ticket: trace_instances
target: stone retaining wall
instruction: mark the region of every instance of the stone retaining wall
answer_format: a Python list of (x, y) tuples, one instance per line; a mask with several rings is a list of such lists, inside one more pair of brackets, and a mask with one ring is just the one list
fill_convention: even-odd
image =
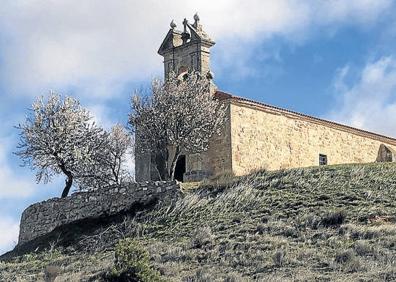
[(175, 182), (159, 182), (152, 182), (132, 183), (122, 186), (113, 186), (88, 192), (77, 192), (66, 198), (53, 198), (30, 206), (23, 212), (20, 225), (19, 245), (50, 232), (59, 226), (83, 219), (92, 218), (116, 214), (120, 212), (127, 211), (136, 204), (140, 203), (144, 204), (156, 200), (167, 202), (171, 201), (177, 198), (180, 192), (179, 185)]

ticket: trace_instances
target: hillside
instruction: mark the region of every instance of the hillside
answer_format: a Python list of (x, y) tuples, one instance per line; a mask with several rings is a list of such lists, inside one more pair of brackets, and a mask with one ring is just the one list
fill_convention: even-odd
[(332, 281), (336, 280), (389, 281), (396, 280), (396, 164), (368, 164), (317, 167), (270, 172), (259, 172), (240, 178), (223, 177), (186, 190), (183, 197), (172, 206), (156, 206), (130, 214), (123, 214), (106, 221), (86, 223), (57, 230), (31, 248), (23, 251), (17, 256), (0, 263), (0, 281), (29, 281), (42, 280), (45, 272), (59, 276), (55, 281), (103, 281), (104, 277), (114, 282), (114, 246), (119, 239), (130, 237), (135, 239), (134, 244), (148, 252), (150, 260), (145, 262), (148, 268), (155, 269), (165, 281), (304, 281), (309, 280)]

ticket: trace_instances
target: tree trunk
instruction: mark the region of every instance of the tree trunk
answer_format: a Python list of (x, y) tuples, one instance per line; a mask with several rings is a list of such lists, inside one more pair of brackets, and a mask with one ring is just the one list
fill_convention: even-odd
[(166, 147), (164, 150), (160, 151), (155, 154), (155, 167), (157, 171), (159, 179), (162, 181), (164, 180), (168, 180), (169, 178), (169, 174), (167, 166), (168, 158), (168, 153)]
[(61, 196), (63, 198), (67, 197), (68, 194), (72, 185), (73, 181), (73, 177), (71, 173), (69, 172), (65, 175), (67, 175), (66, 184)]
[(63, 198), (67, 197), (68, 194), (73, 183), (73, 176), (72, 172), (71, 172), (67, 169), (63, 161), (59, 165), (59, 167), (62, 171), (67, 177), (66, 181), (65, 182), (66, 184), (61, 196)]
[(175, 170), (177, 162), (179, 158), (181, 152), (180, 151), (179, 147), (176, 147), (175, 153), (171, 164), (171, 169), (170, 174), (172, 182), (173, 181), (175, 176)]

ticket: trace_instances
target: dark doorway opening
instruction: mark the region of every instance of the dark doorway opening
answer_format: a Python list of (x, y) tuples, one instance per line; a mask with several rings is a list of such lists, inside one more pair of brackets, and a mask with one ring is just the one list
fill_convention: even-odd
[(178, 160), (176, 164), (175, 171), (175, 179), (179, 181), (183, 182), (183, 178), (184, 174), (186, 171), (186, 159), (185, 155), (181, 155)]

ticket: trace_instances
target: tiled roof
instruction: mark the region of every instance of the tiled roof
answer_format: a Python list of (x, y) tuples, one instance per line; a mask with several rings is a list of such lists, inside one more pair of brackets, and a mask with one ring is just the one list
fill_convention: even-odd
[(285, 115), (292, 118), (299, 119), (318, 124), (357, 135), (373, 139), (382, 142), (394, 145), (396, 145), (396, 139), (390, 137), (367, 131), (349, 126), (315, 117), (293, 111), (270, 105), (245, 98), (236, 96), (222, 91), (217, 91), (215, 94), (218, 98), (223, 99), (229, 99), (233, 101), (241, 103), (242, 105), (251, 106), (263, 111), (269, 112), (271, 113)]

